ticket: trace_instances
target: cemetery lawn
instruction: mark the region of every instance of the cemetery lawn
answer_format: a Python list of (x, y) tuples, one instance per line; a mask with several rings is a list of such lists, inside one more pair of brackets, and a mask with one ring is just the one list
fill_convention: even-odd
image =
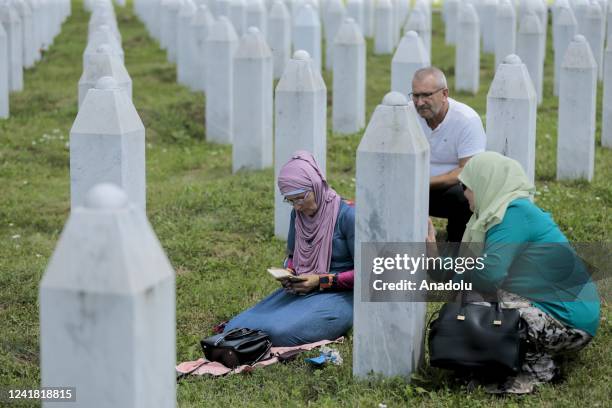
[[(269, 266), (280, 264), (284, 256), (284, 243), (273, 238), (273, 170), (231, 175), (231, 148), (204, 142), (204, 97), (176, 84), (175, 66), (166, 62), (165, 56), (132, 13), (130, 9), (117, 9), (128, 71), (133, 79), (134, 102), (147, 131), (147, 205), (149, 218), (177, 273), (177, 361), (194, 360), (200, 357), (199, 339), (210, 334), (213, 326), (254, 304), (277, 287), (264, 270)], [(77, 84), (82, 70), (81, 57), (85, 47), (88, 16), (83, 10), (81, 1), (73, 1), (73, 13), (43, 60), (25, 74), (25, 91), (11, 96), (11, 119), (0, 122), (0, 178), (3, 188), (0, 199), (0, 387), (36, 388), (40, 383), (39, 356), (38, 285), (70, 211), (68, 132), (77, 113)], [(610, 397), (612, 351), (611, 309), (604, 298), (600, 331), (592, 344), (576, 358), (564, 365), (562, 382), (541, 387), (533, 396), (499, 398), (488, 395), (479, 389), (471, 393), (444, 372), (426, 367), (408, 384), (401, 379), (354, 381), (351, 375), (351, 334), (339, 348), (345, 364), (313, 370), (300, 359), (288, 364), (280, 364), (248, 374), (217, 378), (190, 378), (178, 384), (178, 405), (182, 407), (221, 406), (375, 406), (385, 402), (389, 407), (411, 405), (438, 406), (498, 406), (502, 405), (555, 406), (603, 406)], [(552, 214), (564, 232), (573, 242), (610, 242), (612, 194), (612, 151), (599, 148), (600, 108), (598, 115), (595, 179), (591, 182), (556, 183), (557, 100), (552, 97), (552, 42), (549, 31), (547, 63), (545, 69), (545, 100), (540, 108), (537, 125), (537, 204)], [(330, 184), (345, 197), (354, 197), (355, 154), (362, 134), (341, 137), (328, 132), (328, 168)], [(433, 61), (449, 75), (451, 95), (475, 108), (484, 118), (487, 90), (493, 76), (493, 56), (482, 56), (480, 93), (476, 97), (453, 93), (454, 48), (445, 46), (440, 15), (434, 14)], [(390, 56), (375, 57), (368, 42), (367, 118), (390, 86)], [(327, 98), (331, 125), (331, 88)], [(331, 86), (331, 74), (325, 73), (326, 85)]]

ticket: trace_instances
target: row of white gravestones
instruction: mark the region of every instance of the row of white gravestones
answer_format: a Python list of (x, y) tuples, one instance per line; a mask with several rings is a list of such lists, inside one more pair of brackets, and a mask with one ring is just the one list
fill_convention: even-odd
[(511, 0), (500, 0), (496, 10), (494, 35), (495, 37), (494, 51), (495, 55), (495, 66), (498, 67), (499, 65), (506, 56), (516, 52), (516, 12)]
[(112, 3), (108, 0), (95, 2), (91, 7), (92, 11), (90, 19), (88, 41), (83, 56), (83, 72), (78, 85), (78, 105), (81, 106), (87, 94), (89, 89), (93, 88), (99, 79), (106, 76), (112, 77), (121, 88), (125, 90), (131, 101), (132, 95), (132, 81), (123, 63), (124, 53), (121, 44), (121, 40)]
[(559, 6), (553, 21), (554, 44), (554, 95), (558, 95), (561, 69), (563, 58), (571, 41), (577, 33), (578, 25), (574, 13), (567, 3), (567, 6)]
[[(42, 387), (53, 387), (68, 384), (74, 388), (75, 400), (62, 405), (83, 408), (119, 407), (148, 408), (152, 407), (169, 408), (176, 407), (176, 365), (175, 273), (141, 207), (133, 204), (127, 194), (114, 184), (103, 183), (91, 188), (81, 204), (73, 208), (44, 274), (39, 287), (40, 317), (40, 362)], [(43, 402), (42, 407), (55, 407), (57, 402)]]
[[(381, 301), (372, 301), (372, 285), (371, 264), (363, 264), (362, 252), (369, 246), (384, 247), (388, 243), (411, 243), (424, 242), (427, 233), (429, 158), (429, 145), (418, 122), (414, 106), (400, 93), (392, 92), (387, 94), (372, 116), (357, 151), (356, 164), (356, 200), (359, 204), (355, 212), (355, 264), (353, 370), (355, 376), (364, 378), (372, 373), (387, 376), (402, 376), (408, 378), (417, 370), (423, 355), (426, 303), (417, 301), (412, 292), (385, 294), (388, 298)], [(421, 256), (425, 248), (412, 247), (413, 256)]]
[(612, 148), (612, 42), (608, 42), (607, 48), (605, 53), (604, 70), (603, 102), (602, 111), (602, 134), (601, 138), (603, 147)]
[(52, 43), (55, 36), (59, 33), (62, 22), (70, 15), (71, 11), (70, 1), (66, 0), (57, 1), (43, 0), (5, 0), (0, 3), (0, 119), (8, 118), (10, 113), (9, 98), (9, 93), (23, 91), (23, 69), (32, 67), (41, 57), (41, 49), (46, 48)]

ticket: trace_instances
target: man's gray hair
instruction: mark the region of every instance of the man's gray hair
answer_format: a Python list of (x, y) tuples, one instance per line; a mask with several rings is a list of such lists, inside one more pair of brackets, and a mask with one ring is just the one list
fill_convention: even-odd
[(430, 76), (434, 77), (439, 88), (447, 88), (447, 81), (445, 75), (439, 68), (432, 66), (423, 68), (416, 71), (413, 77), (413, 81), (421, 81)]

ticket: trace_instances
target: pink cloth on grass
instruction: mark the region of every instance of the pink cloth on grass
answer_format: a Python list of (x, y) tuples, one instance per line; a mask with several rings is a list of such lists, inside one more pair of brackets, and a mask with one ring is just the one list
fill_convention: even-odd
[(199, 375), (210, 374), (214, 376), (220, 376), (228, 374), (234, 374), (252, 370), (254, 368), (263, 367), (277, 363), (279, 361), (277, 356), (284, 353), (295, 350), (301, 350), (308, 351), (318, 347), (333, 343), (342, 343), (345, 338), (341, 337), (333, 341), (329, 340), (322, 340), (318, 342), (306, 344), (298, 346), (284, 347), (272, 347), (266, 359), (253, 365), (244, 365), (231, 369), (218, 362), (211, 362), (203, 358), (193, 361), (189, 361), (181, 363), (176, 367), (177, 374), (184, 374)]

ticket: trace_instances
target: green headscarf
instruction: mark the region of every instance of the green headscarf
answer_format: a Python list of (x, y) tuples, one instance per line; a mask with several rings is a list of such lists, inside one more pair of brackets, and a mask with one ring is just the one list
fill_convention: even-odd
[(530, 182), (520, 164), (516, 161), (495, 152), (485, 152), (475, 156), (470, 159), (458, 177), (460, 181), (474, 193), (474, 212), (466, 227), (462, 242), (484, 242), (486, 232), (494, 226), (502, 222), (509, 203), (516, 199), (529, 197), (535, 193), (535, 186)]

